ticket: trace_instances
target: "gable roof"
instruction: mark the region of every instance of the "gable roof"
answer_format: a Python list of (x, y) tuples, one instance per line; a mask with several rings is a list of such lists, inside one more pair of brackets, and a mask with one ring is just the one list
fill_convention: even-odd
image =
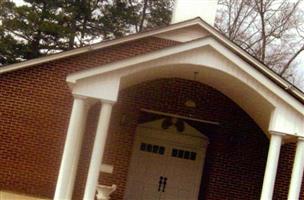
[(14, 64), (11, 64), (6, 66), (0, 67), (0, 74), (13, 71), (24, 68), (60, 59), (85, 53), (92, 51), (101, 49), (120, 44), (140, 39), (152, 36), (163, 33), (182, 28), (187, 27), (198, 24), (199, 21), (203, 21), (199, 18), (194, 18), (196, 19), (189, 20), (182, 22), (163, 27), (137, 33), (131, 34), (130, 35), (115, 39), (107, 40), (94, 44), (82, 47), (81, 47), (66, 51), (29, 60)]
[(168, 32), (183, 28), (192, 26), (197, 25), (201, 26), (204, 30), (208, 31), (211, 35), (213, 37), (220, 42), (226, 47), (235, 53), (262, 73), (302, 103), (304, 104), (304, 93), (292, 84), (281, 77), (276, 73), (259, 60), (248, 53), (217, 30), (198, 17), (196, 18), (174, 24), (168, 26), (147, 31), (139, 33), (132, 34), (121, 38), (110, 40), (105, 41), (91, 45), (55, 54), (39, 58), (33, 59), (19, 63), (8, 65), (9, 66), (0, 67), (0, 74), (10, 72), (28, 67), (53, 61), (76, 55), (85, 53), (128, 42)]

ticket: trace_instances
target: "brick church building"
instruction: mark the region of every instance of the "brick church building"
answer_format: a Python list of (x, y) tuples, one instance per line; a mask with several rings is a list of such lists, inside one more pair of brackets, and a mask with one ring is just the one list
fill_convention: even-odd
[[(192, 7), (192, 12), (185, 12), (185, 0), (179, 0), (176, 5), (172, 25), (56, 54), (11, 65), (0, 68), (0, 199), (52, 199), (59, 200), (82, 199), (89, 200), (93, 199), (132, 200), (187, 200), (206, 199), (210, 200), (255, 199), (269, 200), (274, 199), (304, 199), (304, 188), (301, 189), (304, 165), (304, 94), (288, 82), (284, 80), (262, 63), (225, 37), (212, 26), (215, 14), (214, 1), (201, 1), (199, 6)], [(199, 12), (202, 7), (208, 12)]]

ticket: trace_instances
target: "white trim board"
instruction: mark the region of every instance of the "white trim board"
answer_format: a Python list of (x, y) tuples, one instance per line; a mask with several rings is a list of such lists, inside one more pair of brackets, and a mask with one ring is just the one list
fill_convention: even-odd
[(149, 113), (161, 115), (166, 116), (178, 118), (183, 119), (194, 121), (200, 122), (202, 123), (215, 125), (219, 126), (220, 124), (219, 122), (206, 120), (195, 118), (193, 118), (189, 116), (184, 116), (175, 114), (167, 113), (159, 111), (158, 111), (147, 109), (142, 108), (141, 111), (143, 111)]

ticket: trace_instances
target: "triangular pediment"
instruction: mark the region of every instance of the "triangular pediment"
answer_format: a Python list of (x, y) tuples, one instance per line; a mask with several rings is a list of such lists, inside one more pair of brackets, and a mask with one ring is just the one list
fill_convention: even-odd
[(189, 26), (178, 29), (165, 32), (163, 33), (157, 34), (153, 37), (163, 38), (162, 39), (172, 40), (180, 42), (186, 42), (209, 36), (210, 36), (210, 33), (200, 25), (196, 24), (196, 25)]

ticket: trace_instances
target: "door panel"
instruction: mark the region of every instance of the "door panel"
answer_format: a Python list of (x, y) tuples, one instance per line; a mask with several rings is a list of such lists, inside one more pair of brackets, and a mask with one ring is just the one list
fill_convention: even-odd
[[(128, 190), (126, 194), (125, 200), (156, 200), (160, 199), (160, 194), (158, 191), (160, 174), (163, 174), (166, 158), (164, 155), (151, 152), (137, 151), (136, 155), (130, 168), (132, 176), (129, 177), (128, 186), (127, 185)], [(140, 148), (140, 145), (137, 147)]]
[(167, 161), (167, 167), (165, 171), (165, 174), (168, 180), (167, 181), (165, 192), (162, 196), (161, 200), (172, 200), (176, 199), (183, 200), (187, 199), (188, 200), (193, 200), (199, 198), (195, 192), (195, 188), (200, 185), (197, 185), (198, 173), (200, 177), (200, 175), (198, 170), (199, 164), (197, 160), (191, 160), (178, 157), (174, 157), (170, 156)]
[[(149, 129), (149, 135), (145, 136), (138, 135), (134, 144), (129, 173), (125, 197), (124, 200), (197, 200), (202, 172), (203, 164), (207, 145), (195, 145), (191, 146), (186, 141), (186, 145), (182, 144), (181, 135), (177, 136), (179, 137), (178, 143), (170, 141), (170, 137), (165, 140), (156, 137), (158, 134), (162, 134), (162, 138), (167, 134), (158, 130), (152, 134), (153, 131)], [(159, 191), (160, 177), (166, 178), (166, 183), (164, 193), (162, 190), (164, 187), (164, 181), (161, 182), (161, 191)], [(199, 144), (207, 144), (207, 141), (202, 138), (196, 138), (200, 140)], [(145, 130), (141, 129), (142, 133), (146, 134)], [(185, 137), (185, 141), (190, 138)], [(154, 139), (151, 135), (155, 136)]]

